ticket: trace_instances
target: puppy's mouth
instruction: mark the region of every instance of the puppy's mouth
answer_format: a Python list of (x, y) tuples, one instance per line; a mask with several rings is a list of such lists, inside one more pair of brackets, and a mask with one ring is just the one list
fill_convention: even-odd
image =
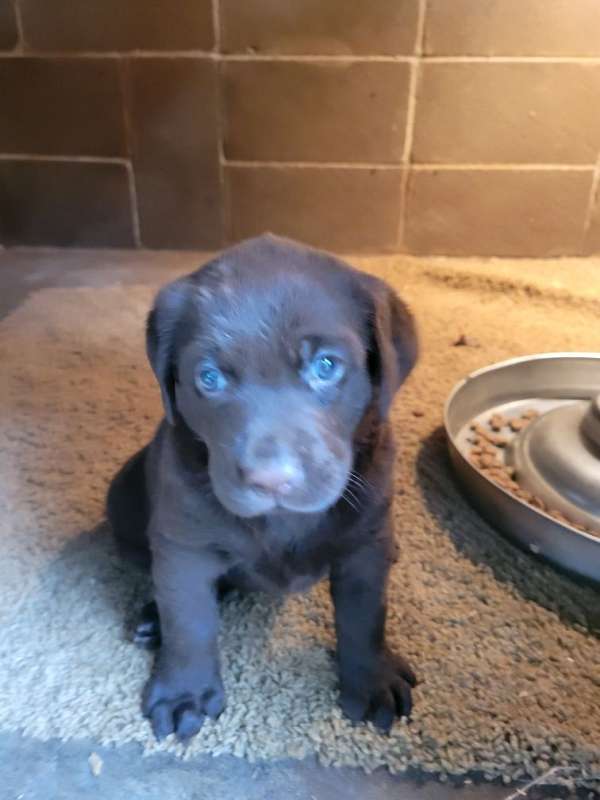
[(270, 514), (287, 513), (309, 514), (322, 512), (333, 506), (342, 496), (344, 489), (344, 482), (340, 480), (341, 486), (338, 490), (322, 493), (317, 497), (303, 493), (299, 495), (283, 495), (275, 493), (241, 487), (219, 485), (219, 482), (213, 482), (213, 489), (220, 503), (237, 517), (248, 518)]
[(350, 466), (349, 459), (343, 458), (330, 467), (326, 474), (320, 472), (304, 481), (300, 487), (282, 487), (269, 489), (265, 487), (249, 486), (231, 476), (230, 477), (219, 470), (210, 470), (213, 490), (218, 500), (225, 508), (236, 516), (246, 518), (282, 513), (313, 514), (323, 512), (337, 503), (344, 493), (349, 478)]

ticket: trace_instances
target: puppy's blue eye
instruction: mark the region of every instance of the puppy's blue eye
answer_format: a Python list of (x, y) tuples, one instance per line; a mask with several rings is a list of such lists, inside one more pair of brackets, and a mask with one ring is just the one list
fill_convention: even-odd
[(331, 383), (338, 380), (342, 377), (344, 371), (342, 362), (334, 356), (329, 354), (321, 354), (316, 357), (312, 363), (311, 368), (312, 376), (320, 382), (327, 383)]
[(317, 359), (314, 370), (316, 376), (321, 380), (329, 380), (335, 371), (336, 364), (333, 358), (329, 356), (322, 356)]
[(206, 393), (213, 393), (221, 391), (226, 386), (226, 379), (222, 372), (216, 368), (212, 367), (206, 367), (199, 372), (198, 379), (199, 388)]

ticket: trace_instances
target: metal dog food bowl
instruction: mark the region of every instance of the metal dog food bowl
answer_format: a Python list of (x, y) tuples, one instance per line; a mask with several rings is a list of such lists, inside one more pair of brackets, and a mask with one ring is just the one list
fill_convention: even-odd
[[(451, 460), (460, 483), (469, 501), (492, 524), (521, 546), (562, 568), (600, 583), (600, 353), (556, 353), (537, 355), (505, 361), (474, 372), (454, 388), (445, 405), (444, 420)], [(562, 521), (520, 499), (482, 473), (469, 459), (473, 422), (486, 426), (493, 413), (513, 420), (530, 409), (538, 414), (522, 431), (512, 433), (502, 455), (503, 462), (514, 467), (518, 484), (543, 501), (545, 507), (565, 517)], [(578, 530), (575, 525), (584, 526), (598, 535)]]

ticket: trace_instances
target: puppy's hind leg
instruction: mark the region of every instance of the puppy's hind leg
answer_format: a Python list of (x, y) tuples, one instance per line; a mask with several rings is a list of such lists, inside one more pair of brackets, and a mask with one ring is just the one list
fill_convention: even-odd
[(161, 634), (159, 614), (157, 605), (155, 601), (150, 601), (143, 607), (133, 634), (133, 642), (142, 649), (149, 650), (155, 650), (159, 648), (161, 644)]
[[(134, 455), (115, 476), (109, 488), (107, 498), (107, 514), (119, 552), (128, 561), (146, 570), (151, 567), (151, 553), (147, 533), (149, 513), (145, 476), (146, 447)], [(152, 600), (143, 607), (133, 633), (133, 642), (143, 649), (151, 650), (160, 647), (160, 626), (157, 605)]]
[(147, 528), (149, 517), (149, 506), (146, 486), (145, 467), (147, 448), (143, 448), (125, 463), (113, 479), (108, 491), (106, 504), (107, 516), (120, 553), (124, 558), (142, 568), (149, 569), (151, 565), (151, 553), (147, 535)]

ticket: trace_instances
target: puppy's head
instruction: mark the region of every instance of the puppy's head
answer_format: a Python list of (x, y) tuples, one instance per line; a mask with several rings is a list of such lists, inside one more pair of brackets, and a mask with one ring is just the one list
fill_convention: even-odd
[(184, 423), (208, 447), (210, 476), (215, 495), (229, 511), (244, 518), (282, 510), (317, 513), (333, 505), (344, 491), (352, 467), (354, 434), (367, 409), (373, 405), (382, 419), (386, 416), (394, 395), (416, 360), (416, 339), (412, 318), (402, 303), (383, 282), (359, 272), (328, 255), (275, 237), (265, 236), (235, 246), (198, 271), (163, 288), (148, 319), (147, 344), (149, 358), (160, 385), (167, 419), (172, 424)]

